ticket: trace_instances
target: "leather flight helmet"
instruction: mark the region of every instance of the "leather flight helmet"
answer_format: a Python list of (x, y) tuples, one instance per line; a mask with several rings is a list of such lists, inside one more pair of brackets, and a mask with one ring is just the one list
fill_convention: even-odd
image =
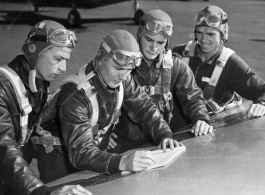
[(166, 50), (168, 45), (169, 39), (169, 37), (172, 35), (174, 27), (173, 24), (171, 17), (165, 12), (159, 9), (155, 9), (157, 10), (152, 10), (144, 14), (141, 19), (140, 24), (138, 28), (137, 35), (137, 40), (139, 44), (140, 38), (144, 33), (154, 34), (152, 32), (147, 30), (146, 24), (148, 24), (148, 22), (161, 22), (162, 24), (166, 24), (168, 28), (167, 28), (170, 32), (169, 34), (165, 33), (165, 29), (163, 26), (163, 30), (159, 31), (159, 33), (163, 34), (167, 39)]
[[(226, 13), (220, 7), (213, 5), (206, 5), (202, 10), (198, 12), (195, 18), (195, 37), (196, 35), (196, 27), (210, 27), (214, 28), (218, 30), (222, 33), (222, 39), (224, 42), (228, 40), (228, 34), (229, 30), (228, 21), (228, 17)], [(210, 16), (216, 16), (220, 18), (220, 22), (216, 25), (209, 20), (211, 20)], [(204, 16), (206, 19), (201, 18), (201, 21), (198, 21), (198, 15)], [(214, 18), (213, 19), (214, 21)]]
[(126, 52), (134, 54), (141, 56), (140, 49), (138, 44), (135, 38), (132, 34), (125, 30), (114, 30), (105, 36), (101, 42), (100, 45), (97, 56), (96, 56), (93, 61), (93, 65), (95, 70), (97, 72), (101, 65), (103, 60), (107, 58), (112, 58), (113, 60), (113, 54), (117, 51), (122, 51), (126, 53)]

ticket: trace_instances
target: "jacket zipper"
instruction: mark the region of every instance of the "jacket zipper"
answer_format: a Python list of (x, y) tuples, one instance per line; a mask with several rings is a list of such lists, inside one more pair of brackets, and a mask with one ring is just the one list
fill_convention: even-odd
[(197, 67), (194, 75), (196, 79), (197, 73), (199, 69), (202, 65), (203, 64), (200, 65)]

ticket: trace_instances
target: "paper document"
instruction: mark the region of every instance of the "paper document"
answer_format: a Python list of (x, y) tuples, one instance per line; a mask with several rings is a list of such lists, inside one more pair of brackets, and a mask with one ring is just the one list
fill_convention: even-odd
[(185, 146), (181, 146), (181, 147), (174, 148), (173, 150), (169, 149), (168, 148), (166, 152), (165, 153), (162, 149), (158, 150), (150, 151), (152, 155), (153, 155), (155, 159), (155, 163), (149, 166), (147, 169), (152, 169), (165, 166), (180, 155), (185, 151), (186, 151), (186, 147)]

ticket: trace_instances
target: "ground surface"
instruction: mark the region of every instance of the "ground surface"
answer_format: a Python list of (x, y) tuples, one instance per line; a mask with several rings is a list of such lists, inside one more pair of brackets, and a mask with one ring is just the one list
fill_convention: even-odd
[[(229, 35), (229, 40), (226, 45), (231, 48), (249, 64), (253, 69), (265, 79), (265, 73), (264, 69), (265, 57), (264, 53), (265, 49), (265, 17), (264, 13), (265, 7), (265, 1), (225, 0), (211, 0), (207, 2), (196, 0), (187, 2), (173, 1), (140, 1), (140, 7), (145, 11), (158, 8), (163, 10), (170, 14), (174, 22), (175, 30), (173, 36), (170, 40), (171, 47), (177, 44), (189, 41), (189, 34), (193, 32), (194, 28), (193, 20), (197, 11), (208, 4), (214, 4), (223, 8), (228, 13), (230, 30)], [(133, 16), (132, 2), (126, 2), (118, 4), (89, 10), (80, 10), (82, 21), (82, 28), (72, 28), (71, 30), (75, 31), (79, 42), (72, 54), (71, 58), (68, 62), (67, 71), (58, 80), (58, 82), (53, 82), (52, 88), (67, 75), (75, 72), (83, 65), (93, 59), (98, 49), (99, 43), (104, 35), (113, 30), (118, 29), (126, 29), (136, 36), (137, 26), (129, 18)], [(0, 64), (8, 63), (13, 57), (21, 52), (20, 48), (31, 26), (40, 20), (47, 19), (53, 19), (65, 24), (67, 15), (70, 10), (69, 8), (40, 8), (40, 12), (33, 14), (34, 7), (29, 3), (24, 4), (6, 3), (0, 3), (0, 52), (1, 56), (0, 60)]]

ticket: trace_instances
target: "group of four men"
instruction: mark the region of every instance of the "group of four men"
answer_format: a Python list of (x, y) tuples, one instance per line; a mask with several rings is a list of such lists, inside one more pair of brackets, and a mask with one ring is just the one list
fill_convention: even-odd
[[(92, 194), (79, 185), (68, 185), (53, 191), (43, 184), (80, 170), (90, 170), (102, 173), (111, 174), (126, 170), (133, 172), (142, 171), (154, 162), (153, 156), (147, 151), (138, 151), (128, 156), (121, 153), (151, 141), (164, 150), (168, 147), (172, 149), (183, 144), (172, 139), (172, 133), (168, 124), (179, 121), (172, 113), (173, 105), (180, 105), (186, 115), (194, 126), (190, 129), (196, 136), (206, 134), (213, 131), (208, 112), (216, 113), (228, 108), (240, 104), (240, 96), (253, 101), (248, 111), (248, 118), (263, 116), (265, 112), (264, 102), (265, 96), (265, 82), (251, 70), (245, 62), (232, 51), (225, 47), (223, 43), (228, 40), (228, 18), (225, 12), (217, 6), (206, 6), (196, 16), (195, 23), (194, 40), (187, 44), (178, 46), (173, 49), (173, 55), (168, 46), (169, 38), (173, 33), (173, 24), (170, 16), (161, 10), (153, 10), (147, 13), (142, 17), (137, 34), (137, 39), (131, 34), (124, 30), (115, 30), (106, 35), (101, 42), (98, 53), (94, 59), (80, 69), (76, 75), (70, 75), (64, 80), (58, 93), (48, 102), (48, 92), (49, 82), (66, 70), (66, 60), (70, 58), (70, 54), (77, 41), (74, 32), (67, 30), (57, 22), (51, 21), (43, 21), (35, 25), (31, 30), (22, 48), (24, 55), (19, 55), (6, 66), (1, 67), (0, 71), (0, 127), (0, 172), (5, 188), (5, 194), (53, 194)], [(39, 178), (29, 166), (33, 157), (38, 159)]]

